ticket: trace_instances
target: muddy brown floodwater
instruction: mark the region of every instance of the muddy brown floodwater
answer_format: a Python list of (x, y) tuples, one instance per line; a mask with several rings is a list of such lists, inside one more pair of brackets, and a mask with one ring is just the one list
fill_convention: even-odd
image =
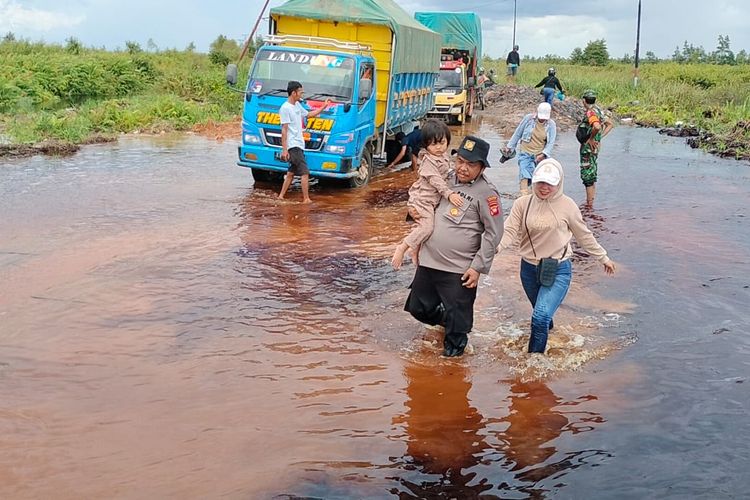
[[(310, 207), (292, 202), (301, 196), (295, 187), (287, 204), (275, 201), (276, 185), (253, 185), (250, 172), (235, 166), (236, 144), (194, 136), (124, 138), (114, 144), (87, 146), (71, 157), (6, 160), (0, 167), (0, 498), (583, 498), (737, 498), (747, 496), (750, 459), (748, 302), (750, 239), (747, 214), (750, 174), (747, 164), (712, 158), (650, 130), (619, 127), (604, 141), (597, 208), (585, 217), (618, 264), (620, 273), (612, 279), (580, 252), (574, 257), (574, 285), (557, 316), (549, 356), (530, 358), (524, 353), (530, 313), (518, 281), (518, 255), (502, 254), (481, 283), (471, 353), (458, 360), (440, 358), (440, 333), (422, 327), (401, 310), (414, 266), (394, 272), (388, 264), (393, 246), (408, 229), (403, 220), (410, 170), (380, 171), (370, 186), (353, 192), (315, 185)], [(497, 165), (502, 137), (479, 118), (471, 128), (492, 143), (491, 179), (503, 193), (503, 209), (508, 212), (516, 186), (516, 164)], [(580, 202), (585, 195), (576, 175), (576, 142), (570, 132), (560, 136), (555, 152), (565, 167), (567, 193)]]

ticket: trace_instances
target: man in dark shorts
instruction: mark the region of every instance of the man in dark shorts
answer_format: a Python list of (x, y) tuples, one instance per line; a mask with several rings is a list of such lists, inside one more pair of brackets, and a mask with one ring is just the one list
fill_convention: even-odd
[(317, 116), (329, 105), (330, 99), (326, 100), (323, 106), (311, 111), (306, 110), (300, 102), (303, 98), (304, 92), (302, 84), (296, 81), (290, 81), (287, 86), (288, 100), (282, 104), (279, 111), (282, 128), (282, 147), (281, 160), (289, 162), (289, 167), (278, 198), (283, 200), (292, 182), (295, 175), (301, 176), (303, 203), (310, 203), (309, 192), (309, 171), (304, 154), (305, 143), (303, 133), (308, 118)]
[(396, 158), (387, 167), (391, 167), (399, 164), (409, 151), (411, 154), (411, 158), (412, 168), (414, 172), (418, 172), (417, 163), (417, 159), (419, 152), (422, 147), (422, 137), (420, 127), (415, 127), (413, 131), (406, 135), (402, 131), (396, 134), (395, 139), (401, 144), (401, 148)]

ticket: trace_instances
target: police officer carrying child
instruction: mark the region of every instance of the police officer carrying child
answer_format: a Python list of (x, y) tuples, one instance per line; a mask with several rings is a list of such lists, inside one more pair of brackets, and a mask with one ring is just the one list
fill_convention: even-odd
[(404, 309), (420, 322), (432, 325), (441, 325), (445, 327), (444, 349), (443, 355), (448, 357), (461, 356), (468, 342), (468, 334), (473, 326), (473, 310), (480, 274), (488, 274), (495, 254), (495, 250), (503, 233), (503, 217), (498, 191), (483, 175), (485, 168), (490, 167), (487, 157), (490, 145), (485, 141), (475, 136), (466, 136), (455, 154), (455, 172), (449, 179), (448, 185), (465, 200), (460, 208), (444, 198), (436, 208), (434, 231), (418, 251), (418, 265)]

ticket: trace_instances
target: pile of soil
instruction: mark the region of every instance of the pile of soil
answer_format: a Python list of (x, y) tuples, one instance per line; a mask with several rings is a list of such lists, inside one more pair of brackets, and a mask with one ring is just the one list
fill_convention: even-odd
[[(538, 105), (543, 100), (538, 89), (528, 87), (503, 84), (493, 86), (485, 92), (485, 110), (483, 114), (483, 119), (490, 122), (498, 128), (505, 138), (509, 139), (525, 114), (530, 113), (535, 113)], [(562, 101), (555, 99), (552, 106), (553, 110), (552, 117), (555, 121), (559, 131), (574, 129), (584, 112), (584, 107), (579, 99), (566, 98)]]

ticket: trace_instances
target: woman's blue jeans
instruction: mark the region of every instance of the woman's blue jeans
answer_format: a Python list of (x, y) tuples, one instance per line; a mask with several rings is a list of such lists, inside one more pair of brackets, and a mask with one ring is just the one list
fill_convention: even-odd
[(545, 87), (543, 89), (543, 96), (545, 101), (551, 105), (552, 105), (555, 93), (555, 88)]
[(520, 152), (518, 156), (519, 174), (519, 181), (523, 179), (529, 179), (529, 185), (531, 184), (531, 180), (533, 176), (533, 172), (536, 166), (536, 162), (535, 155), (525, 152)]
[(572, 275), (572, 265), (569, 259), (559, 263), (554, 283), (550, 287), (542, 286), (537, 279), (537, 266), (522, 260), (520, 271), (521, 283), (528, 298), (533, 307), (531, 322), (531, 334), (528, 349), (528, 353), (536, 352), (543, 353), (546, 347), (550, 323), (555, 313), (564, 299), (570, 286)]

